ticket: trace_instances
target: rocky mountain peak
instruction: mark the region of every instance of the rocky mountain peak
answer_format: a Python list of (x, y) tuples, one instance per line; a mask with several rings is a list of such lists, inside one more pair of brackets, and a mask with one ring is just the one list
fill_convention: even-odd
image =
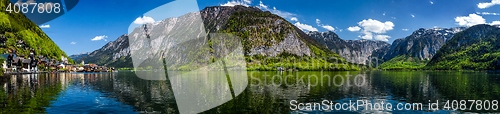
[(321, 44), (325, 45), (327, 48), (337, 53), (348, 61), (352, 63), (360, 64), (364, 64), (366, 65), (372, 63), (374, 63), (370, 61), (374, 58), (371, 57), (379, 57), (379, 54), (384, 54), (381, 52), (386, 52), (384, 51), (375, 51), (378, 50), (386, 50), (388, 49), (390, 44), (386, 42), (381, 41), (363, 40), (344, 40), (340, 38), (337, 34), (331, 31), (323, 32), (311, 31), (307, 33), (307, 34)]
[[(73, 58), (76, 58), (85, 59), (86, 62), (91, 63), (97, 63), (101, 65), (113, 65), (120, 64), (119, 60), (124, 58), (125, 57), (130, 56), (129, 43), (129, 38), (127, 34), (123, 34), (114, 41), (109, 42), (99, 49), (92, 52), (86, 55), (78, 56), (73, 56)], [(78, 60), (80, 59), (75, 59)], [(101, 64), (104, 63), (106, 64)]]
[(434, 27), (436, 28), (431, 28), (427, 29), (421, 28), (415, 31), (409, 36), (400, 39), (396, 39), (392, 44), (388, 52), (383, 58), (386, 61), (400, 55), (404, 55), (412, 57), (416, 57), (421, 60), (426, 60), (432, 58), (437, 51), (451, 38), (458, 32), (466, 29), (465, 27), (445, 28), (438, 28)]
[(340, 37), (335, 33), (331, 31), (320, 32), (316, 31), (309, 31), (307, 34), (310, 36), (320, 36), (324, 38), (332, 39), (336, 39)]

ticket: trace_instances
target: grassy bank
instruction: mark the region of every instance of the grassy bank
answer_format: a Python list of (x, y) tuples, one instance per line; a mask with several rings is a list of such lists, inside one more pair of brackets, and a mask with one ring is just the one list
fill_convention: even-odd
[(332, 59), (328, 59), (312, 57), (306, 57), (298, 59), (299, 58), (293, 57), (280, 57), (261, 59), (256, 59), (248, 58), (247, 56), (247, 70), (252, 71), (274, 71), (278, 69), (280, 67), (285, 69), (283, 70), (287, 70), (310, 71), (319, 71), (323, 70), (330, 71), (346, 71), (361, 70), (357, 65), (353, 64), (351, 64), (342, 60)]
[(378, 68), (378, 69), (385, 70), (420, 70), (425, 67), (428, 62), (428, 60), (420, 60), (417, 58), (410, 57), (404, 56), (398, 56), (394, 58), (381, 64)]
[[(312, 57), (304, 57), (300, 58), (292, 57), (272, 57), (274, 58), (267, 57), (265, 58), (257, 56), (251, 57), (245, 57), (247, 62), (246, 66), (248, 71), (276, 71), (280, 67), (285, 70), (304, 71), (323, 71), (321, 70), (328, 71), (356, 71), (363, 70), (359, 68), (365, 68), (358, 65), (349, 63), (342, 60), (333, 59), (328, 59)], [(126, 67), (118, 68), (118, 70), (134, 70), (134, 68)], [(151, 70), (151, 68), (147, 67), (145, 68), (138, 68), (135, 70)], [(186, 68), (180, 68), (176, 70), (191, 70)], [(194, 66), (189, 68), (195, 68)]]

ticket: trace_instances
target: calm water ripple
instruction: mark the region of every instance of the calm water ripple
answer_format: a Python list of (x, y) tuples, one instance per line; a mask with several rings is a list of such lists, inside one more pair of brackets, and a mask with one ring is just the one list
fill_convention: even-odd
[[(206, 111), (203, 113), (336, 113), (340, 112), (347, 113), (417, 113), (436, 112), (440, 113), (461, 112), (500, 112), (499, 109), (479, 110), (475, 107), (470, 110), (462, 110), (444, 109), (445, 101), (462, 100), (480, 100), (485, 101), (500, 100), (500, 74), (477, 72), (430, 72), (414, 71), (408, 72), (404, 71), (396, 72), (392, 71), (352, 72), (265, 72), (255, 71), (248, 73), (248, 80), (249, 84), (245, 90), (233, 99), (219, 106)], [(0, 77), (0, 113), (120, 113), (178, 113), (178, 107), (169, 81), (154, 81), (138, 79), (134, 72), (123, 71), (116, 73), (71, 73), (14, 75)], [(293, 108), (304, 109), (310, 108), (314, 109), (331, 108), (323, 105), (310, 106), (297, 104), (302, 103), (321, 103), (326, 102), (334, 104), (347, 104), (358, 101), (374, 104), (392, 104), (392, 109), (372, 110), (366, 105), (360, 106), (355, 110), (292, 110)], [(408, 110), (398, 110), (396, 104), (407, 104), (422, 103), (422, 109)], [(439, 110), (430, 110), (430, 103), (434, 103), (438, 101)]]

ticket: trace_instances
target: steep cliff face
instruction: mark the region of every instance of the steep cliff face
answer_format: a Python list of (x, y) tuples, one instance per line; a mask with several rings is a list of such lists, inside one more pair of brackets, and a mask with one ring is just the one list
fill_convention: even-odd
[(386, 53), (390, 46), (391, 45), (386, 42), (382, 41), (364, 40), (347, 40), (347, 43), (354, 47), (358, 47), (357, 52), (361, 54), (357, 57), (357, 59), (358, 61), (362, 62), (366, 65), (370, 64), (371, 65), (377, 65), (382, 61), (380, 56)]
[(362, 64), (367, 65), (374, 62), (378, 61), (380, 54), (384, 54), (386, 52), (382, 50), (386, 50), (389, 48), (390, 44), (387, 43), (382, 41), (362, 40), (344, 40), (338, 37), (338, 35), (333, 32), (330, 31), (326, 32), (319, 32), (313, 31), (315, 32), (308, 32), (308, 35), (315, 39), (319, 43), (324, 45), (329, 49), (335, 52), (346, 59), (347, 61), (358, 64)]
[(455, 33), (460, 32), (466, 28), (461, 27), (456, 28), (440, 28), (424, 29), (422, 28), (415, 31), (409, 36), (401, 39), (396, 39), (392, 44), (388, 52), (383, 58), (386, 61), (391, 59), (397, 56), (403, 55), (404, 56), (413, 57), (414, 59), (427, 60), (431, 59), (436, 53), (447, 41), (453, 37)]
[[(306, 45), (306, 41), (308, 41), (309, 37), (303, 37), (298, 34), (303, 31), (295, 30), (293, 25), (284, 19), (280, 17), (269, 12), (263, 12), (256, 8), (250, 8), (250, 9), (238, 11), (232, 13), (225, 28), (224, 32), (231, 33), (241, 37), (243, 39), (245, 51), (246, 55), (251, 56), (257, 55), (268, 56), (277, 56), (282, 53), (288, 53), (299, 56), (309, 56), (313, 55), (309, 46), (316, 46), (314, 45)], [(235, 7), (235, 9), (244, 8), (240, 6)], [(205, 19), (205, 21), (213, 21), (209, 20)]]
[[(276, 65), (276, 63), (291, 63), (291, 59), (288, 59), (292, 57), (307, 58), (333, 58), (337, 60), (335, 64), (348, 64), (345, 59), (334, 53), (329, 50), (284, 19), (269, 12), (264, 12), (257, 8), (253, 7), (236, 6), (232, 7), (220, 6), (208, 7), (198, 12), (190, 13), (174, 18), (168, 18), (158, 22), (152, 23), (135, 28), (132, 32), (117, 39), (117, 41), (110, 42), (101, 48), (91, 53), (85, 60), (99, 64), (106, 64), (110, 65), (114, 63), (113, 61), (124, 60), (120, 62), (127, 65), (119, 67), (132, 67), (130, 57), (132, 51), (136, 55), (150, 55), (157, 58), (164, 57), (156, 52), (163, 51), (165, 52), (179, 50), (177, 47), (188, 46), (197, 47), (201, 50), (205, 50), (208, 52), (201, 52), (192, 54), (187, 57), (180, 58), (173, 55), (166, 54), (166, 58), (176, 59), (172, 61), (179, 61), (191, 57), (198, 57), (201, 59), (207, 59), (214, 58), (213, 51), (217, 51), (217, 49), (203, 48), (206, 44), (213, 48), (212, 44), (215, 40), (212, 38), (202, 38), (212, 33), (219, 33), (230, 34), (238, 37), (242, 44), (245, 56), (247, 58), (248, 66), (254, 66), (258, 67), (263, 66)], [(282, 58), (274, 64), (261, 61), (267, 58)], [(200, 42), (190, 42), (191, 38), (201, 38), (206, 43)], [(355, 67), (348, 66), (340, 69), (344, 70), (355, 69)], [(308, 61), (313, 59), (305, 59), (296, 62), (302, 62), (309, 63)], [(151, 43), (144, 43), (148, 36), (150, 37)], [(148, 50), (140, 51), (145, 46), (151, 46)], [(146, 26), (150, 34), (146, 34), (144, 26)], [(265, 67), (267, 71), (275, 67)], [(147, 60), (144, 58), (145, 61), (155, 62), (157, 60)], [(319, 61), (330, 62), (325, 59), (317, 60)], [(202, 21), (196, 18), (202, 16)], [(187, 40), (188, 44), (182, 42), (186, 42)], [(282, 62), (286, 60), (290, 61)]]

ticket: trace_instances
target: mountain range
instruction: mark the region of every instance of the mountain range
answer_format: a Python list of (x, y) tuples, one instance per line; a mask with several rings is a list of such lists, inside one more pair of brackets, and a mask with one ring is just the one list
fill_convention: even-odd
[(129, 45), (129, 40), (127, 35), (122, 35), (114, 41), (110, 42), (106, 44), (101, 48), (92, 52), (73, 56), (75, 61), (79, 62), (80, 60), (84, 60), (85, 63), (95, 63), (101, 65), (111, 66), (116, 67), (131, 67), (132, 65), (130, 56)]
[(379, 69), (417, 69), (421, 68), (426, 65), (428, 61), (432, 58), (443, 45), (457, 33), (467, 28), (463, 27), (456, 27), (454, 28), (433, 28), (427, 29), (421, 28), (415, 31), (410, 35), (404, 38), (398, 39), (394, 41), (389, 49), (381, 59), (385, 62), (380, 65)]
[[(471, 27), (440, 28), (418, 29), (408, 36), (404, 38), (397, 39), (391, 44), (382, 41), (364, 40), (344, 40), (332, 31), (322, 32), (312, 31), (306, 33), (299, 29), (289, 22), (282, 18), (267, 11), (263, 11), (254, 7), (236, 6), (232, 7), (228, 6), (215, 6), (213, 7), (208, 7), (200, 11), (199, 15), (202, 17), (205, 29), (209, 33), (228, 33), (233, 34), (241, 38), (244, 49), (245, 59), (250, 70), (272, 70), (276, 67), (292, 68), (294, 66), (302, 66), (294, 69), (303, 70), (357, 70), (361, 67), (369, 67), (389, 70), (400, 69), (423, 69), (427, 64), (426, 68), (445, 69), (441, 67), (432, 67), (436, 65), (442, 65), (442, 61), (448, 61), (443, 59), (443, 54), (447, 54), (456, 51), (468, 50), (470, 46), (465, 44), (482, 42), (481, 46), (492, 45), (497, 43), (493, 42), (496, 37), (490, 37), (498, 34), (495, 32), (478, 32), (485, 34), (477, 35), (466, 35), (466, 37), (477, 37), (478, 40), (464, 42), (457, 37), (464, 37), (464, 33), (473, 33), (476, 31), (495, 31), (498, 27), (486, 25), (478, 25)], [(139, 44), (129, 44), (129, 39), (139, 39), (146, 36), (143, 27), (137, 27), (131, 34), (121, 36), (115, 41), (110, 42), (101, 48), (84, 57), (86, 62), (115, 66), (116, 67), (132, 67), (131, 53), (130, 49), (134, 49), (142, 46)], [(176, 18), (168, 18), (159, 22), (147, 25), (155, 33), (161, 33), (150, 37), (165, 39), (154, 46), (153, 50), (165, 50), (176, 40), (163, 37), (168, 33), (174, 31), (188, 31), (180, 29), (174, 30), (165, 27), (189, 23), (193, 21), (186, 17), (196, 16), (196, 13), (190, 13)], [(481, 51), (479, 52), (490, 58), (482, 59), (483, 61), (488, 60), (489, 66), (481, 69), (495, 69), (499, 65), (492, 65), (495, 63), (500, 63), (496, 57), (498, 50)], [(310, 62), (326, 62), (337, 65), (344, 65), (341, 67), (331, 68), (315, 67), (304, 67), (312, 64)], [(447, 49), (451, 45), (464, 48), (466, 49), (458, 50)], [(460, 69), (473, 69), (476, 67), (460, 67)], [(477, 44), (471, 46), (477, 49)], [(475, 26), (490, 26), (488, 27), (477, 27)], [(484, 44), (484, 42), (489, 42), (489, 44)], [(448, 50), (443, 52), (443, 48)], [(485, 41), (482, 39), (490, 39)], [(445, 64), (453, 64), (453, 62)]]
[(500, 26), (494, 26), (483, 24), (473, 26), (463, 31), (458, 33), (443, 46), (434, 56), (427, 65), (428, 69), (441, 70), (500, 70)]
[(82, 53), (74, 54), (69, 56), (69, 58), (71, 58), (76, 61), (80, 61), (81, 60), (85, 57), (89, 55), (91, 52), (84, 52)]
[[(241, 38), (248, 69), (259, 70), (275, 70), (277, 66), (292, 70), (360, 70), (357, 66), (348, 62), (344, 58), (324, 47), (314, 39), (292, 24), (281, 17), (267, 11), (265, 12), (255, 7), (236, 6), (232, 7), (228, 6), (216, 6), (214, 7), (206, 7), (198, 13), (190, 13), (174, 18), (168, 18), (156, 23), (152, 23), (145, 25), (152, 34), (147, 35), (143, 26), (136, 28), (129, 34), (121, 36), (117, 40), (108, 43), (100, 49), (90, 53), (88, 56), (83, 57), (86, 63), (93, 63), (118, 67), (132, 67), (131, 52), (144, 46), (141, 39), (147, 39), (144, 37), (149, 36), (154, 43), (151, 43), (151, 51), (136, 51), (138, 55), (151, 55), (158, 58), (160, 55), (153, 53), (157, 50), (172, 50), (174, 43), (183, 39), (176, 39), (173, 37), (184, 37), (187, 35), (194, 35), (203, 34), (201, 31), (188, 29), (200, 26), (191, 24), (198, 20), (191, 18), (201, 16), (206, 33), (225, 33), (234, 35)], [(318, 65), (314, 65), (314, 62), (325, 62), (336, 67), (327, 67)], [(166, 54), (167, 58), (175, 58), (177, 61), (186, 58), (167, 57), (172, 55)], [(190, 66), (177, 66), (180, 68), (194, 68)], [(207, 53), (211, 53), (213, 49), (207, 49)], [(156, 61), (147, 59), (143, 61), (158, 62)], [(212, 54), (208, 54), (207, 58), (215, 56)], [(184, 27), (166, 28), (174, 26), (182, 26)], [(195, 44), (192, 46), (203, 45), (205, 44)], [(213, 40), (208, 39), (208, 43)]]
[(382, 53), (386, 51), (378, 51), (381, 50), (385, 50), (389, 49), (390, 44), (386, 42), (381, 41), (365, 40), (345, 40), (341, 39), (338, 35), (331, 31), (323, 32), (311, 31), (313, 32), (308, 32), (308, 35), (313, 38), (321, 44), (325, 46), (330, 50), (340, 55), (348, 60), (348, 61), (353, 63), (366, 65), (371, 64), (373, 60), (374, 61), (378, 60), (380, 55), (385, 53)]
[(427, 29), (421, 28), (415, 31), (409, 36), (405, 38), (397, 39), (393, 42), (390, 48), (383, 58), (385, 60), (389, 60), (395, 57), (400, 55), (404, 55), (412, 57), (416, 57), (416, 59), (422, 60), (431, 59), (434, 55), (447, 41), (453, 37), (455, 33), (459, 32), (465, 29), (464, 27), (459, 27), (455, 28), (435, 28)]

